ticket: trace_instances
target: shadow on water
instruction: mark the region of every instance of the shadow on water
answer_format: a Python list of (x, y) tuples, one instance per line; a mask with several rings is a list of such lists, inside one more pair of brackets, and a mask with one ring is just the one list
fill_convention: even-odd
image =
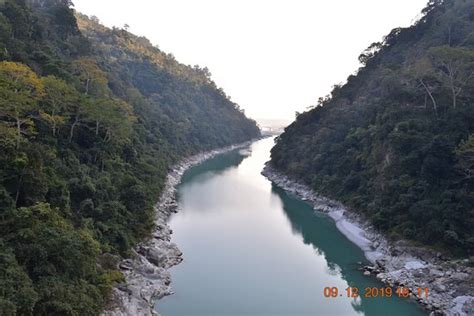
[[(359, 289), (360, 299), (355, 300), (351, 303), (355, 312), (362, 312), (366, 315), (383, 315), (386, 310), (387, 305), (405, 303), (406, 311), (403, 315), (427, 315), (422, 309), (413, 308), (414, 302), (409, 301), (405, 302), (399, 302), (407, 299), (397, 297), (396, 294), (389, 298), (375, 297), (377, 298), (368, 298), (364, 297), (364, 288), (369, 287), (382, 288), (386, 286), (374, 277), (364, 276), (362, 272), (357, 269), (363, 264), (369, 263), (361, 250), (351, 242), (342, 234), (338, 230), (332, 219), (327, 216), (326, 214), (315, 212), (311, 206), (305, 202), (295, 197), (289, 195), (272, 183), (272, 193), (277, 195), (282, 201), (284, 213), (291, 225), (293, 233), (302, 237), (304, 244), (311, 245), (317, 253), (323, 256), (326, 260), (330, 274), (340, 274), (343, 279), (347, 281), (348, 285)], [(403, 307), (398, 306), (398, 311), (403, 312)]]
[(188, 183), (199, 178), (206, 179), (213, 176), (221, 174), (231, 168), (237, 168), (242, 162), (242, 161), (249, 156), (241, 154), (241, 150), (237, 149), (223, 155), (219, 155), (206, 161), (206, 163), (200, 164), (191, 168), (184, 173), (181, 183)]

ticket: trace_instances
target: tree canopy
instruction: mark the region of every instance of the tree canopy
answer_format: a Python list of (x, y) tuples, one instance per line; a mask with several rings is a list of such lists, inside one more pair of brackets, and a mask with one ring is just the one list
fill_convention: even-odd
[(341, 201), (370, 220), (376, 227), (396, 239), (403, 238), (451, 252), (455, 255), (468, 256), (474, 254), (474, 193), (472, 143), (474, 132), (474, 19), (474, 6), (472, 1), (454, 0), (430, 1), (419, 21), (409, 28), (396, 28), (380, 42), (372, 44), (359, 58), (363, 65), (356, 75), (350, 76), (344, 85), (335, 87), (330, 98), (321, 101), (318, 107), (299, 115), (278, 139), (272, 151), (272, 163), (279, 170), (302, 179), (320, 193)]
[(145, 39), (118, 29), (111, 30), (84, 16), (79, 18), (80, 30), (71, 2), (66, 0), (8, 0), (0, 2), (0, 315), (97, 315), (104, 307), (113, 285), (124, 280), (117, 266), (120, 259), (129, 255), (131, 247), (151, 233), (154, 223), (154, 205), (159, 197), (170, 166), (185, 156), (218, 147), (248, 140), (260, 134), (255, 122), (248, 119), (211, 80), (207, 70), (183, 65), (154, 47)]

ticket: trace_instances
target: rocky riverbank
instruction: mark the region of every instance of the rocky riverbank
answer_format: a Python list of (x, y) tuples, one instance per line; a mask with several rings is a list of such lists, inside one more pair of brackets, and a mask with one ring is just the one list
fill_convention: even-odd
[[(342, 204), (324, 197), (320, 196), (309, 187), (275, 170), (267, 163), (262, 173), (277, 186), (311, 204), (314, 210), (324, 212), (334, 219), (339, 230), (350, 240), (361, 248), (372, 265), (364, 267), (364, 274), (368, 276), (373, 275), (386, 284), (393, 286), (407, 287), (410, 291), (410, 296), (421, 304), (433, 315), (444, 315), (455, 316), (474, 315), (474, 269), (469, 264), (469, 260), (456, 260), (422, 247), (414, 246), (407, 241), (401, 240), (393, 243), (376, 231), (370, 224), (357, 214), (349, 211)], [(428, 288), (428, 297), (423, 292), (420, 298), (418, 295), (418, 288)]]
[(231, 146), (221, 149), (199, 154), (188, 158), (172, 168), (167, 177), (166, 185), (155, 208), (155, 230), (150, 238), (137, 246), (133, 251), (133, 256), (122, 261), (119, 266), (125, 277), (126, 282), (114, 289), (113, 297), (108, 310), (103, 313), (104, 316), (124, 316), (139, 315), (143, 316), (160, 315), (154, 309), (155, 302), (161, 298), (173, 293), (170, 286), (171, 278), (168, 269), (182, 261), (182, 253), (175, 244), (171, 242), (172, 231), (166, 222), (171, 214), (177, 212), (176, 188), (187, 169), (215, 156), (236, 149), (248, 146), (252, 142), (247, 142), (242, 144)]

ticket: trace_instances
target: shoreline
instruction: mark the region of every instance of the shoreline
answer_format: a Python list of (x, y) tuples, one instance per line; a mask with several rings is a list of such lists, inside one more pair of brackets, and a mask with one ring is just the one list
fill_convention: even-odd
[[(403, 240), (395, 242), (390, 241), (359, 215), (348, 210), (343, 204), (319, 195), (308, 186), (292, 178), (277, 171), (267, 162), (262, 174), (274, 184), (287, 192), (310, 204), (314, 210), (324, 212), (335, 221), (337, 229), (363, 251), (367, 260), (373, 265), (364, 267), (364, 275), (368, 276), (373, 275), (382, 282), (390, 286), (401, 286), (409, 288), (411, 292), (410, 297), (422, 305), (432, 315), (442, 315), (457, 316), (474, 315), (474, 268), (467, 266), (468, 260), (456, 260), (447, 258), (426, 248), (414, 246)], [(430, 289), (428, 297), (417, 297), (417, 287)]]
[(105, 316), (127, 316), (131, 315), (154, 316), (160, 315), (154, 308), (156, 301), (166, 296), (173, 294), (171, 287), (171, 276), (168, 269), (182, 262), (182, 253), (175, 243), (171, 242), (172, 231), (168, 224), (168, 219), (172, 214), (177, 212), (176, 188), (180, 184), (183, 174), (190, 168), (216, 156), (230, 151), (248, 146), (255, 140), (251, 140), (246, 142), (197, 154), (184, 159), (172, 167), (167, 177), (164, 189), (155, 207), (155, 216), (154, 220), (155, 226), (150, 238), (140, 243), (132, 249), (132, 257), (121, 260), (119, 267), (125, 278), (125, 283), (121, 284), (114, 288), (111, 301), (108, 308), (100, 315)]

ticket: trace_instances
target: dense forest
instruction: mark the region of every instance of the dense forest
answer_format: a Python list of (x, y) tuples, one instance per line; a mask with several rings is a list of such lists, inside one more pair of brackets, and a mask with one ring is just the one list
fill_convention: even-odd
[(131, 248), (150, 233), (153, 226), (153, 206), (158, 199), (170, 166), (181, 158), (201, 151), (245, 141), (258, 136), (259, 128), (212, 82), (208, 69), (181, 65), (171, 55), (163, 53), (144, 38), (137, 37), (122, 29), (108, 29), (100, 25), (97, 20), (77, 15), (69, 0), (0, 0), (0, 315), (96, 315), (103, 309), (112, 287), (123, 278), (117, 267), (118, 259), (128, 255)]
[(474, 40), (474, 2), (470, 0), (430, 0), (421, 17), (412, 27), (394, 29), (380, 42), (374, 43), (360, 55), (359, 59), (363, 66), (342, 85), (335, 85), (331, 95), (319, 100), (318, 106), (298, 116), (277, 140), (272, 152), (272, 164), (278, 170), (301, 179), (323, 195), (342, 201), (350, 208), (362, 214), (379, 229), (395, 239), (409, 239), (416, 243), (450, 251), (455, 255), (466, 256), (474, 254)]

